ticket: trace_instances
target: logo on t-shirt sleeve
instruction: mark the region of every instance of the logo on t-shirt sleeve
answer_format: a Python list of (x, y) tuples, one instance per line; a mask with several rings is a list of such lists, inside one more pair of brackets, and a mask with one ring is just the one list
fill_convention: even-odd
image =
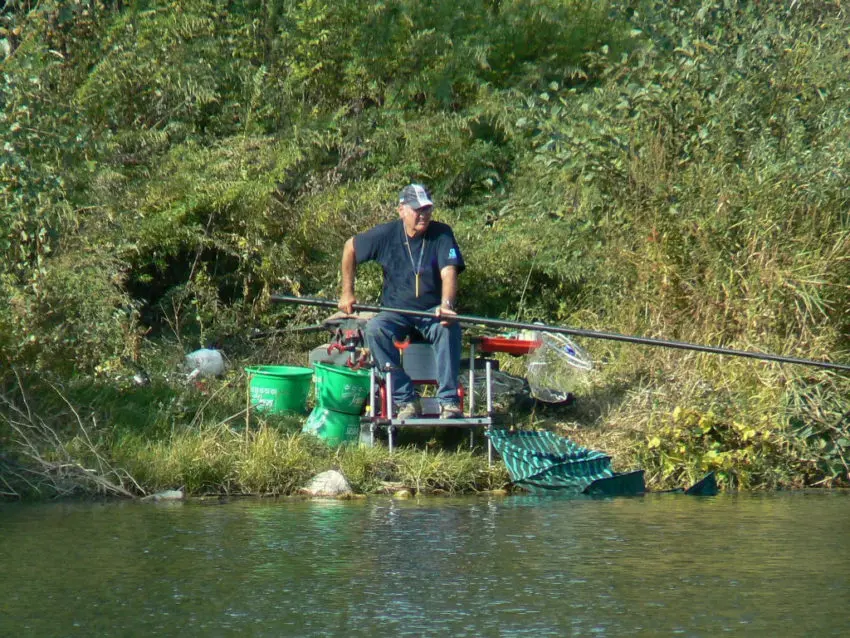
[(458, 258), (457, 251), (455, 248), (451, 248), (449, 252), (448, 257), (450, 259), (456, 259)]

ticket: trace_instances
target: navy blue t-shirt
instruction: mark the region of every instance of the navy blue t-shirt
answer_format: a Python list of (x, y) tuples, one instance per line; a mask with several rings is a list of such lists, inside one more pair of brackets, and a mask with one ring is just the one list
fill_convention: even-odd
[[(357, 265), (373, 259), (382, 265), (384, 279), (381, 303), (385, 306), (416, 310), (427, 310), (441, 304), (442, 286), (440, 270), (447, 266), (456, 266), (459, 274), (464, 270), (465, 265), (451, 228), (445, 223), (431, 221), (422, 237), (407, 238), (402, 219), (379, 225), (354, 237), (354, 245)], [(415, 291), (415, 273), (417, 266), (420, 272), (418, 298)]]

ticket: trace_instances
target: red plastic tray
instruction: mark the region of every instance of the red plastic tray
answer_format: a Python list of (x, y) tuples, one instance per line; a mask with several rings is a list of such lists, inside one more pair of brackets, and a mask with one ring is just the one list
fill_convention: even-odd
[(530, 353), (539, 348), (543, 343), (539, 340), (527, 340), (503, 337), (481, 337), (477, 346), (478, 351), (484, 353), (491, 353), (502, 352), (514, 355), (522, 355)]

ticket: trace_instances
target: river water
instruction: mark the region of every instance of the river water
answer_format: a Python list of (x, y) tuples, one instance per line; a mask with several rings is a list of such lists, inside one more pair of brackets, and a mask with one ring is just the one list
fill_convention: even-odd
[(398, 501), (378, 496), (359, 501), (241, 500), (223, 504), (180, 503), (146, 504), (141, 503), (0, 505), (0, 636), (641, 636), (850, 636), (850, 493), (824, 491), (702, 497), (668, 494), (609, 499), (516, 496)]

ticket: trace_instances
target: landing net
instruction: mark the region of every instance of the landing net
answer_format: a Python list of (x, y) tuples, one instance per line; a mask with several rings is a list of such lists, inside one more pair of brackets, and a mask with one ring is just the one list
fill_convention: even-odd
[(562, 403), (568, 401), (583, 376), (593, 368), (593, 362), (588, 353), (565, 335), (558, 333), (540, 332), (535, 335), (541, 342), (541, 346), (528, 355), (526, 376), (533, 396), (541, 401), (549, 403)]

